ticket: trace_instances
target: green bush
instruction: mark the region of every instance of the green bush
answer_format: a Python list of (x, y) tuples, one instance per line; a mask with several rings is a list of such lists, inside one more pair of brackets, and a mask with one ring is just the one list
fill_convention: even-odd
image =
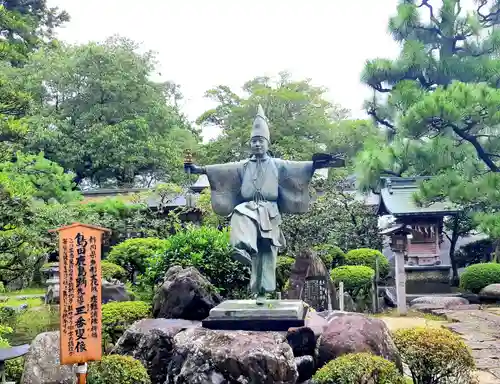
[(313, 248), (318, 252), (318, 255), (322, 260), (327, 268), (330, 269), (343, 265), (345, 260), (345, 254), (343, 250), (339, 247), (334, 245), (328, 244), (322, 244)]
[(127, 302), (112, 302), (102, 305), (102, 320), (103, 340), (105, 344), (110, 343), (114, 344), (121, 336), (128, 327), (132, 325), (135, 321), (146, 318), (151, 317), (151, 307), (149, 303), (138, 301), (129, 301)]
[(113, 355), (103, 356), (101, 361), (91, 363), (89, 367), (87, 380), (89, 384), (152, 384), (146, 369), (139, 361), (129, 356)]
[(475, 264), (468, 267), (464, 270), (460, 277), (460, 287), (462, 290), (474, 293), (479, 293), (485, 286), (492, 284), (500, 283), (500, 264), (496, 263), (484, 263), (480, 264)]
[(475, 363), (470, 351), (460, 336), (444, 328), (418, 327), (414, 328), (397, 330), (393, 335), (393, 340), (401, 355), (403, 363), (407, 364), (411, 372), (415, 384), (430, 384), (434, 383), (445, 384), (469, 384), (473, 382), (473, 371), (475, 368)]
[[(5, 362), (5, 374), (8, 381), (20, 382), (24, 367), (24, 360), (23, 356), (18, 358), (9, 360)], [(11, 346), (6, 336), (13, 334), (13, 329), (10, 327), (4, 325), (0, 325), (0, 349), (8, 348)]]
[(165, 273), (171, 266), (178, 265), (185, 267), (192, 266), (209, 279), (222, 295), (227, 296), (233, 291), (245, 290), (249, 283), (249, 268), (231, 258), (232, 248), (229, 242), (229, 234), (227, 230), (220, 231), (214, 228), (206, 227), (194, 227), (178, 233), (167, 239), (168, 243), (165, 253), (148, 259), (148, 267), (143, 281), (151, 287), (161, 281)]
[(284, 288), (290, 277), (292, 268), (295, 262), (295, 259), (287, 256), (279, 256), (277, 262), (276, 276), (277, 290), (279, 292), (283, 292)]
[(379, 251), (374, 249), (364, 248), (360, 248), (349, 251), (345, 256), (345, 265), (361, 265), (369, 267), (376, 271), (376, 260), (378, 257), (379, 272), (379, 276), (382, 278), (386, 277), (389, 273), (390, 269), (390, 265), (388, 259)]
[(337, 287), (340, 282), (344, 282), (344, 290), (352, 295), (352, 294), (356, 295), (361, 290), (367, 290), (371, 289), (375, 272), (372, 268), (365, 266), (356, 265), (352, 266), (342, 266), (333, 269), (330, 274), (332, 280)]
[(102, 278), (108, 281), (112, 279), (116, 279), (122, 281), (126, 279), (127, 275), (125, 269), (118, 265), (108, 261), (102, 261), (101, 264), (101, 268)]
[(135, 238), (129, 239), (113, 247), (107, 257), (108, 260), (122, 267), (127, 271), (129, 280), (133, 281), (134, 272), (138, 272), (138, 274), (144, 274), (146, 271), (147, 263), (147, 259), (159, 255), (164, 254), (169, 244), (167, 240), (155, 238)]
[(394, 363), (381, 357), (366, 353), (356, 353), (354, 354), (347, 354), (329, 362), (315, 373), (313, 378), (314, 384), (359, 384), (363, 383), (382, 384), (405, 384), (404, 378), (400, 373)]

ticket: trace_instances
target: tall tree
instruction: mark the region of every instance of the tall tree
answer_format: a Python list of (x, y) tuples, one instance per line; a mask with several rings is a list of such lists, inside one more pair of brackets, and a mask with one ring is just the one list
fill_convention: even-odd
[(35, 152), (43, 151), (47, 158), (74, 172), (78, 184), (86, 180), (102, 186), (110, 183), (125, 186), (148, 183), (151, 179), (177, 182), (182, 176), (182, 149), (195, 147), (198, 140), (197, 134), (176, 107), (167, 103), (167, 98), (171, 98), (172, 84), (154, 83), (149, 77), (155, 65), (153, 52), (138, 53), (138, 46), (130, 40), (114, 37), (101, 44), (91, 43), (80, 46), (64, 46), (57, 50), (42, 50), (33, 56), (32, 61), (23, 68), (22, 83), (35, 100), (35, 106), (28, 117), (29, 130), (24, 139), (25, 150)]
[(500, 116), (498, 112), (500, 77), (500, 31), (497, 27), (500, 23), (500, 1), (477, 0), (475, 9), (467, 11), (460, 0), (403, 0), (398, 6), (398, 14), (390, 19), (389, 29), (393, 36), (402, 46), (401, 54), (396, 60), (378, 59), (368, 61), (362, 76), (363, 81), (374, 89), (374, 99), (367, 103), (367, 110), (377, 123), (388, 132), (389, 141), (384, 143), (372, 143), (360, 157), (358, 165), (363, 185), (373, 187), (379, 173), (399, 175), (435, 175), (434, 179), (423, 184), (419, 200), (424, 203), (447, 198), (460, 205), (468, 212), (472, 212), (485, 231), (497, 234), (493, 226), (498, 208), (498, 196), (500, 145), (499, 132)]
[(244, 96), (239, 95), (226, 86), (221, 86), (207, 91), (206, 96), (218, 103), (217, 107), (204, 113), (197, 121), (203, 127), (215, 126), (222, 130), (221, 136), (208, 144), (205, 148), (206, 162), (225, 162), (248, 157), (248, 145), (250, 129), (257, 110), (258, 103), (262, 105), (270, 122), (272, 147), (272, 151), (276, 155), (286, 159), (292, 158), (299, 160), (309, 159), (313, 153), (327, 150), (332, 143), (332, 133), (336, 127), (336, 123), (347, 117), (348, 111), (325, 100), (325, 88), (312, 86), (309, 80), (301, 81), (292, 81), (288, 73), (282, 71), (277, 80), (266, 77), (258, 77), (248, 82), (243, 86)]

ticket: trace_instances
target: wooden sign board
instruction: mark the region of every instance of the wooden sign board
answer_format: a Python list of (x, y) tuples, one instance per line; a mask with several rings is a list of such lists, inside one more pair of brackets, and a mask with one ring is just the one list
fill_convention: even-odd
[(60, 282), (60, 361), (61, 365), (79, 364), (91, 361), (100, 360), (102, 356), (101, 293), (101, 254), (102, 234), (110, 231), (104, 228), (78, 223), (54, 230), (59, 233), (59, 260)]

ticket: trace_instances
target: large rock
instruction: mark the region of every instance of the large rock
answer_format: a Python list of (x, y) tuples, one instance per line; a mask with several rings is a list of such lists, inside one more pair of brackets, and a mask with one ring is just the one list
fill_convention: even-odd
[(22, 384), (72, 384), (76, 383), (76, 375), (73, 370), (72, 366), (61, 366), (59, 358), (60, 354), (60, 341), (59, 332), (42, 333), (36, 336), (32, 343), (29, 351), (25, 358), (24, 372), (21, 381)]
[(480, 292), (480, 297), (495, 299), (496, 299), (500, 300), (500, 284), (490, 284), (482, 289)]
[(208, 317), (210, 310), (222, 301), (221, 297), (216, 291), (213, 285), (194, 268), (191, 267), (184, 269), (178, 266), (174, 266), (169, 269), (165, 275), (164, 282), (155, 296), (153, 306), (153, 316), (156, 318), (173, 318), (191, 320), (202, 320)]
[(220, 384), (225, 383), (258, 384), (295, 384), (298, 378), (298, 374), (291, 347), (286, 342), (282, 334), (270, 332), (232, 331), (212, 330), (201, 328), (192, 328), (177, 334), (174, 338), (175, 346), (174, 355), (169, 366), (166, 384)]
[(462, 297), (456, 296), (424, 296), (413, 299), (409, 305), (415, 309), (421, 310), (425, 310), (426, 308), (433, 309), (441, 308), (446, 309), (450, 309), (461, 306), (469, 304), (468, 300)]
[(194, 322), (186, 320), (172, 319), (144, 319), (134, 323), (122, 336), (118, 341), (112, 352), (113, 354), (127, 355), (139, 360), (147, 369), (153, 384), (165, 384), (167, 368), (170, 362), (173, 352), (174, 344), (173, 337), (180, 332), (188, 328), (199, 326), (200, 322)]
[(369, 352), (387, 359), (394, 362), (402, 372), (402, 364), (401, 359), (386, 324), (381, 320), (368, 317), (357, 313), (333, 312), (327, 317), (328, 325), (318, 340), (318, 353), (317, 358), (319, 367), (340, 356), (348, 353)]
[(124, 284), (117, 281), (111, 282), (107, 281), (103, 279), (102, 282), (102, 298), (101, 300), (103, 304), (113, 301), (116, 302), (130, 301), (134, 298), (127, 292)]

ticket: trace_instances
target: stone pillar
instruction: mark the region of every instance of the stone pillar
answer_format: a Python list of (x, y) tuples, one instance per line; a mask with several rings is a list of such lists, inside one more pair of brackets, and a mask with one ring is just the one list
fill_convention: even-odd
[(406, 278), (404, 257), (404, 253), (399, 251), (394, 251), (395, 263), (395, 277), (396, 287), (397, 305), (398, 313), (401, 315), (407, 315), (406, 290)]

